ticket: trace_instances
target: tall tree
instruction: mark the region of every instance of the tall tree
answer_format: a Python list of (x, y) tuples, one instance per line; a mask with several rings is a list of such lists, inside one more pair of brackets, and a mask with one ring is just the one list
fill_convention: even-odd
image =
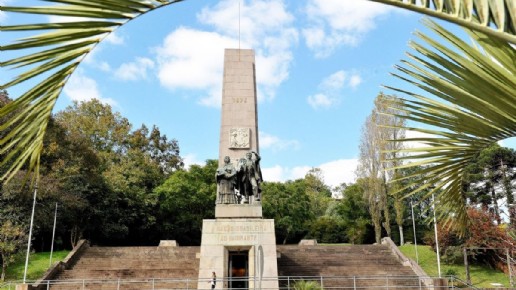
[(310, 198), (311, 202), (311, 209), (313, 213), (316, 217), (323, 216), (327, 209), (329, 204), (332, 200), (331, 195), (331, 191), (330, 187), (325, 184), (323, 174), (321, 168), (312, 168), (307, 173), (304, 178), (304, 182), (307, 194)]
[(0, 221), (0, 256), (2, 264), (2, 268), (0, 276), (0, 281), (4, 281), (7, 268), (9, 264), (13, 262), (15, 256), (27, 241), (27, 237), (25, 233), (25, 228), (9, 220), (5, 221)]
[[(401, 176), (398, 167), (403, 164), (398, 157), (402, 156), (401, 152), (404, 148), (404, 144), (401, 140), (405, 138), (405, 119), (400, 116), (404, 115), (400, 109), (402, 104), (399, 98), (395, 96), (390, 96), (380, 93), (375, 100), (375, 110), (378, 112), (376, 125), (379, 132), (379, 139), (382, 173), (384, 196), (387, 198), (392, 197), (395, 213), (395, 220), (398, 227), (400, 238), (400, 244), (404, 245), (403, 225), (405, 209), (405, 204), (403, 200), (403, 195), (400, 191), (400, 184), (399, 179)], [(384, 214), (388, 214), (388, 202), (385, 203)], [(384, 219), (389, 222), (388, 216)]]
[(276, 235), (278, 242), (285, 244), (290, 240), (296, 241), (301, 238), (306, 234), (308, 225), (314, 220), (314, 215), (311, 209), (311, 202), (310, 198), (306, 192), (306, 185), (303, 179), (299, 179), (294, 181), (287, 181), (286, 183), (272, 182), (264, 182), (262, 192), (263, 192), (262, 199), (263, 213), (264, 217), (275, 219)]
[(390, 219), (390, 198), (393, 198), (397, 224), (400, 231), (400, 239), (403, 243), (403, 217), (404, 211), (402, 198), (399, 192), (398, 182), (392, 179), (398, 175), (396, 167), (399, 162), (397, 156), (402, 148), (402, 142), (397, 141), (405, 137), (405, 132), (403, 128), (404, 120), (397, 116), (395, 110), (395, 105), (400, 101), (395, 97), (389, 97), (381, 93), (376, 98), (374, 104), (375, 105), (371, 113), (367, 118), (362, 130), (359, 165), (357, 172), (359, 177), (367, 181), (364, 188), (364, 192), (366, 197), (369, 202), (369, 206), (375, 227), (376, 238), (379, 243), (381, 232), (380, 223), (384, 227), (388, 236), (391, 236)]
[(193, 165), (187, 170), (182, 170), (174, 171), (166, 181), (154, 190), (154, 194), (158, 203), (158, 223), (162, 226), (157, 230), (161, 232), (161, 236), (166, 239), (174, 239), (185, 245), (199, 245), (201, 241), (202, 221), (204, 219), (214, 217), (214, 209), (216, 190), (215, 173), (218, 166), (218, 160), (207, 160), (206, 165), (202, 166), (197, 165)]
[[(516, 69), (513, 61), (516, 55), (514, 48), (514, 25), (509, 25), (513, 19), (510, 9), (503, 9), (511, 2), (497, 1), (458, 1), (453, 5), (446, 2), (439, 6), (441, 17), (468, 27), (470, 45), (455, 34), (430, 21), (425, 22), (427, 26), (444, 38), (447, 44), (443, 44), (423, 34), (417, 35), (431, 47), (410, 43), (423, 57), (411, 55), (412, 62), (407, 61), (408, 67), (398, 67), (403, 74), (400, 78), (428, 92), (441, 101), (398, 89), (418, 100), (405, 100), (404, 108), (408, 114), (408, 119), (427, 125), (438, 127), (437, 130), (420, 129), (420, 132), (433, 133), (438, 138), (424, 138), (432, 147), (418, 157), (425, 164), (432, 164), (432, 184), (437, 184), (436, 191), (442, 190), (444, 205), (449, 208), (450, 217), (458, 215), (462, 225), (468, 222), (462, 188), (463, 167), (474, 155), (494, 142), (516, 135), (515, 104), (516, 97), (514, 93)], [(22, 7), (2, 6), (3, 12), (73, 16), (81, 19), (68, 23), (35, 23), (2, 26), (2, 31), (30, 31), (51, 30), (38, 35), (33, 35), (3, 46), (2, 51), (23, 51), (22, 55), (4, 61), (0, 66), (18, 68), (23, 70), (16, 78), (0, 86), (3, 90), (42, 75), (41, 81), (14, 102), (0, 110), (0, 119), (19, 109), (20, 114), (9, 119), (0, 129), (5, 132), (9, 126), (15, 126), (15, 130), (10, 130), (17, 138), (1, 136), (0, 142), (5, 146), (0, 148), (0, 155), (11, 149), (15, 151), (1, 160), (0, 165), (7, 168), (1, 179), (9, 179), (27, 162), (29, 170), (39, 174), (39, 160), (42, 150), (42, 144), (52, 110), (66, 82), (84, 58), (106, 35), (125, 23), (147, 12), (179, 1), (169, 0), (134, 0), (122, 1), (117, 5), (101, 0), (77, 0), (59, 7)], [(436, 16), (433, 10), (419, 9), (423, 2), (402, 4), (396, 1), (388, 1), (392, 4)], [(464, 22), (464, 13), (447, 13), (461, 11), (455, 4), (470, 3), (465, 11), (471, 20)], [(485, 33), (486, 27), (498, 27)], [(83, 17), (97, 20), (93, 21), (83, 21)]]
[(375, 232), (375, 239), (377, 243), (381, 243), (382, 229), (382, 209), (385, 207), (383, 203), (387, 200), (382, 198), (382, 191), (381, 164), (379, 145), (380, 141), (377, 133), (374, 115), (370, 114), (367, 118), (365, 123), (362, 128), (362, 134), (360, 142), (360, 149), (359, 164), (357, 170), (357, 176), (363, 179), (364, 183), (363, 187), (364, 191), (364, 196), (368, 203), (368, 207), (372, 220)]
[(508, 208), (510, 224), (514, 227), (516, 220), (515, 210), (512, 205), (514, 204), (514, 188), (516, 180), (516, 151), (509, 148), (502, 147), (495, 142), (493, 145), (481, 151), (471, 163), (466, 168), (464, 181), (465, 189), (468, 194), (469, 200), (474, 204), (480, 204), (484, 210), (491, 211), (500, 225), (502, 219), (499, 201), (503, 201), (503, 206)]
[(368, 207), (367, 200), (364, 199), (364, 191), (363, 184), (368, 181), (359, 178), (356, 183), (345, 186), (342, 190), (342, 199), (336, 204), (335, 212), (343, 221), (347, 239), (349, 243), (358, 244), (364, 242), (368, 231), (368, 227), (371, 223), (371, 216), (367, 209)]

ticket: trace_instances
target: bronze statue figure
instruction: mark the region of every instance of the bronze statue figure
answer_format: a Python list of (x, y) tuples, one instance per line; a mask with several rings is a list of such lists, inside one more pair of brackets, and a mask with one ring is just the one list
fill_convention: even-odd
[(217, 169), (216, 174), (216, 180), (218, 185), (217, 204), (236, 204), (237, 202), (235, 191), (237, 172), (234, 166), (231, 164), (229, 156), (225, 156), (224, 161), (225, 164), (220, 168)]

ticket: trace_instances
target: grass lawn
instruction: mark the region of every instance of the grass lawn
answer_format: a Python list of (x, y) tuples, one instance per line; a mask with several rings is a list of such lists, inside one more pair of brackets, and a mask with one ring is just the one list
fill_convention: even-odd
[[(470, 264), (470, 275), (473, 286), (481, 288), (496, 288), (490, 283), (499, 283), (506, 287), (510, 287), (509, 276), (500, 271), (497, 271), (485, 266)], [(421, 246), (417, 245), (419, 261), (419, 264), (424, 271), (430, 276), (434, 277), (438, 276), (436, 253), (428, 246)], [(455, 276), (465, 281), (466, 279), (465, 266), (462, 264), (457, 264), (449, 265), (444, 263), (441, 258), (441, 275), (444, 276), (452, 274)], [(416, 261), (415, 246), (409, 244), (399, 247), (399, 248), (404, 255)]]
[[(29, 262), (27, 270), (27, 280), (36, 280), (42, 277), (49, 267), (50, 257), (50, 252), (42, 252), (40, 253), (34, 253), (30, 255)], [(21, 257), (21, 255), (17, 260), (17, 261), (9, 265), (7, 269), (5, 282), (14, 281), (22, 281), (24, 273), (25, 265), (25, 256)], [(53, 253), (52, 262), (55, 263), (64, 259), (68, 255), (69, 251), (54, 251)], [(7, 288), (0, 288), (1, 289), (9, 289)]]

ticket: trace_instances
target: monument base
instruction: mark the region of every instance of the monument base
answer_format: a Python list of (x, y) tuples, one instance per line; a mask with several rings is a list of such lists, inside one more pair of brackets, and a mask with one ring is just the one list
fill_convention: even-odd
[(278, 279), (276, 244), (273, 219), (267, 219), (224, 218), (215, 220), (203, 220), (198, 289), (211, 289), (209, 281), (212, 276), (212, 272), (216, 272), (217, 278), (216, 289), (233, 289), (237, 288), (250, 289), (278, 289)]
[(257, 218), (262, 219), (262, 208), (261, 204), (246, 204), (242, 205), (238, 204), (217, 204), (215, 208), (215, 218), (219, 219), (220, 218)]

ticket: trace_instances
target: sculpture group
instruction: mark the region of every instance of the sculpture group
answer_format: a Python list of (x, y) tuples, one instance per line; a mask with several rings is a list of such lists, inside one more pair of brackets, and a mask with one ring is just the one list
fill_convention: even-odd
[(218, 185), (217, 200), (217, 204), (249, 204), (252, 196), (254, 201), (260, 201), (261, 197), (261, 190), (260, 185), (262, 181), (262, 175), (260, 165), (260, 157), (256, 152), (252, 151), (247, 153), (245, 158), (239, 159), (236, 167), (232, 164), (229, 156), (225, 156), (223, 166), (217, 169), (216, 176), (216, 180)]

